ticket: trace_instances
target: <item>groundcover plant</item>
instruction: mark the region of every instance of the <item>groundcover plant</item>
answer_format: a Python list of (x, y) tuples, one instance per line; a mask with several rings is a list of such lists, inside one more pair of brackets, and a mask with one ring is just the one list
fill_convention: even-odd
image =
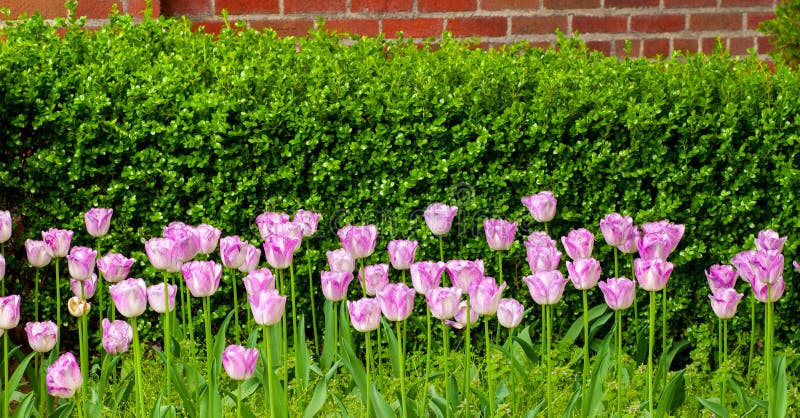
[[(113, 209), (93, 208), (85, 213), (86, 233), (97, 240), (94, 248), (72, 245), (72, 239), (85, 232), (51, 229), (25, 244), (29, 265), (50, 278), (29, 302), (14, 294), (0, 297), (0, 328), (3, 332), (3, 416), (131, 416), (142, 417), (203, 416), (270, 417), (307, 416), (449, 417), (460, 416), (682, 416), (695, 415), (784, 417), (792, 411), (786, 352), (775, 352), (774, 311), (787, 286), (783, 246), (787, 238), (770, 229), (759, 232), (753, 248), (738, 253), (729, 264), (712, 264), (706, 273), (717, 336), (714, 372), (701, 373), (689, 365), (679, 370), (671, 364), (688, 342), (668, 340), (665, 315), (670, 306), (668, 283), (674, 268), (668, 257), (678, 248), (686, 228), (663, 219), (635, 225), (632, 217), (610, 212), (596, 224), (573, 230), (558, 241), (548, 235), (548, 223), (556, 218), (557, 199), (546, 190), (521, 200), (541, 229), (523, 238), (530, 275), (503, 278), (503, 254), (517, 244), (517, 222), (487, 218), (483, 224), (487, 246), (497, 254), (496, 262), (447, 258), (441, 243), (449, 237), (459, 208), (442, 203), (431, 204), (424, 212), (424, 222), (439, 241), (439, 260), (416, 260), (417, 241), (394, 237), (382, 251), (376, 225), (344, 225), (337, 232), (342, 248), (328, 250), (328, 266), (309, 266), (310, 290), (325, 297), (323, 306), (297, 306), (295, 257), (317, 229), (321, 214), (300, 209), (294, 216), (266, 211), (254, 221), (263, 240), (262, 248), (206, 224), (193, 226), (174, 221), (143, 245), (148, 263), (163, 274), (138, 277), (145, 263), (111, 252), (98, 258), (110, 232)], [(744, 298), (754, 331), (756, 312), (763, 311), (761, 345), (728, 336), (728, 323)], [(580, 318), (559, 336), (553, 329), (555, 309), (576, 309)], [(613, 248), (613, 265), (603, 266), (592, 256), (597, 230), (605, 243)], [(39, 318), (38, 293), (55, 292), (56, 318)], [(581, 294), (582, 306), (563, 306), (562, 297), (569, 282)], [(10, 347), (9, 332), (24, 324), (28, 346)], [(0, 211), (0, 242), (11, 237), (11, 213)], [(503, 297), (504, 290), (525, 283), (531, 299)], [(598, 286), (605, 302), (590, 308), (587, 295)], [(221, 286), (230, 286), (233, 296), (229, 301), (213, 297)], [(33, 318), (20, 318), (23, 303), (36, 303)], [(142, 329), (162, 336), (146, 343), (139, 336)], [(60, 258), (66, 258), (69, 283), (61, 278)], [(210, 315), (214, 306), (225, 305), (225, 318)], [(60, 341), (76, 329), (77, 344)], [(5, 258), (0, 258), (0, 276), (19, 273), (6, 271)], [(140, 320), (150, 307), (156, 320)], [(60, 318), (64, 303), (72, 319)], [(647, 311), (638, 313), (636, 295)], [(740, 276), (752, 290), (745, 292)], [(72, 297), (60, 296), (69, 287)], [(377, 259), (390, 261), (368, 265)]]

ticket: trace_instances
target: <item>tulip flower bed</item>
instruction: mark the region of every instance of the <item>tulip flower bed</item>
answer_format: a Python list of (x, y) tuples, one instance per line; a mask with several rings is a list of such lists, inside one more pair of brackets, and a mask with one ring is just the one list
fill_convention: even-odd
[[(530, 275), (508, 279), (526, 284), (530, 299), (502, 297), (509, 284), (503, 277), (503, 257), (517, 242), (517, 221), (487, 219), (482, 223), (486, 242), (497, 261), (449, 259), (442, 250), (459, 208), (438, 202), (424, 210), (424, 221), (439, 243), (439, 260), (416, 261), (417, 240), (391, 239), (381, 255), (376, 225), (344, 226), (336, 232), (342, 247), (327, 250), (328, 266), (309, 266), (309, 290), (324, 295), (324, 305), (310, 308), (312, 332), (306, 332), (306, 318), (296, 307), (297, 282), (295, 256), (317, 231), (320, 214), (300, 209), (294, 216), (270, 211), (255, 218), (264, 250), (207, 224), (193, 226), (174, 221), (143, 245), (150, 265), (163, 273), (142, 279), (136, 261), (112, 251), (98, 259), (99, 250), (73, 244), (76, 231), (53, 228), (42, 232), (42, 240), (26, 240), (27, 261), (38, 272), (52, 268), (55, 278), (44, 292), (61, 292), (61, 259), (66, 258), (71, 296), (66, 304), (71, 319), (61, 318), (63, 301), (53, 308), (57, 319), (39, 317), (39, 298), (34, 296), (35, 318), (21, 318), (19, 294), (0, 297), (0, 328), (3, 332), (3, 416), (97, 417), (105, 415), (147, 417), (201, 416), (274, 417), (330, 415), (394, 417), (441, 416), (698, 416), (703, 409), (717, 416), (758, 414), (776, 418), (795, 414), (796, 377), (787, 372), (787, 353), (775, 350), (774, 307), (786, 290), (783, 237), (771, 230), (760, 231), (753, 249), (740, 252), (727, 264), (714, 264), (706, 271), (710, 305), (716, 315), (717, 345), (716, 372), (673, 370), (672, 361), (687, 343), (668, 339), (666, 315), (670, 303), (669, 280), (675, 266), (667, 259), (680, 245), (686, 227), (665, 220), (634, 225), (632, 217), (610, 212), (595, 228), (614, 252), (614, 263), (605, 267), (594, 257), (595, 233), (586, 228), (574, 229), (557, 241), (550, 237), (547, 224), (555, 219), (557, 200), (552, 192), (545, 191), (521, 199), (533, 219), (544, 227), (523, 240)], [(553, 329), (554, 311), (567, 308), (561, 299), (569, 282), (583, 298), (581, 318), (561, 336)], [(745, 310), (751, 319), (750, 343), (729, 336), (728, 326), (745, 294), (736, 291), (739, 276), (751, 287)], [(113, 209), (93, 208), (84, 214), (86, 231), (99, 249), (111, 226)], [(153, 324), (164, 333), (160, 341), (142, 344), (139, 318), (149, 308), (160, 316)], [(0, 244), (9, 240), (13, 228), (10, 211), (0, 211)], [(28, 346), (9, 347), (9, 335), (24, 320)], [(763, 312), (763, 349), (755, 350), (756, 312)], [(598, 287), (606, 303), (589, 308), (587, 295)], [(62, 345), (61, 336), (77, 329), (78, 347)], [(226, 318), (214, 320), (211, 314), (213, 305), (225, 305)], [(233, 300), (214, 298), (220, 287), (231, 287)], [(647, 341), (646, 357), (640, 362), (636, 353), (644, 337)], [(406, 324), (422, 320), (418, 335)], [(639, 338), (640, 323), (647, 322), (647, 336)], [(0, 256), (0, 278), (9, 273)], [(23, 359), (11, 369), (12, 354)], [(740, 355), (729, 356), (730, 343)], [(365, 265), (377, 258), (388, 263)], [(562, 249), (569, 259), (562, 266)]]

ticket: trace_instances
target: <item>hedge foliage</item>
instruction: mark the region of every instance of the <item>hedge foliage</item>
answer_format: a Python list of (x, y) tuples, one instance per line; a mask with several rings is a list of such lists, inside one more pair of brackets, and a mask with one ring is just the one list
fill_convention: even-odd
[[(2, 206), (21, 216), (10, 258), (12, 276), (33, 276), (29, 267), (22, 267), (24, 239), (52, 226), (76, 229), (76, 244), (94, 244), (83, 228), (82, 213), (92, 205), (115, 208), (111, 237), (103, 245), (141, 259), (134, 274), (160, 281), (146, 266), (142, 243), (171, 221), (207, 222), (260, 244), (254, 218), (263, 211), (309, 209), (323, 213), (319, 234), (309, 245), (315, 272), (325, 268), (325, 251), (339, 246), (335, 231), (346, 223), (379, 225), (379, 250), (367, 262), (388, 262), (385, 246), (390, 238), (420, 239), (419, 259), (438, 259), (438, 244), (426, 229), (421, 213), (429, 203), (441, 201), (460, 206), (454, 233), (444, 240), (448, 258), (484, 257), (489, 274), (496, 274), (495, 259), (486, 246), (481, 225), (486, 216), (520, 220), (520, 237), (538, 228), (520, 202), (521, 196), (552, 189), (559, 199), (559, 212), (549, 231), (555, 238), (584, 225), (597, 233), (596, 252), (610, 277), (614, 258), (599, 233), (598, 221), (611, 210), (631, 215), (637, 223), (662, 219), (686, 224), (686, 235), (673, 259), (671, 320), (673, 337), (684, 338), (712, 318), (703, 270), (748, 247), (759, 230), (768, 227), (790, 236), (784, 251), (789, 262), (797, 257), (800, 221), (800, 170), (796, 161), (800, 128), (800, 78), (787, 68), (770, 69), (754, 59), (736, 60), (720, 52), (710, 56), (678, 56), (662, 61), (608, 58), (588, 50), (576, 39), (561, 39), (557, 48), (545, 50), (516, 46), (486, 52), (445, 36), (440, 45), (419, 47), (404, 39), (343, 38), (319, 29), (305, 38), (280, 38), (270, 30), (259, 32), (234, 26), (217, 35), (194, 31), (187, 20), (152, 19), (135, 25), (129, 16), (114, 15), (102, 29), (85, 32), (79, 23), (61, 22), (62, 28), (51, 27), (39, 17), (6, 22), (0, 47), (0, 191)], [(520, 278), (529, 272), (519, 243), (505, 257), (504, 277), (528, 307), (533, 305)], [(797, 271), (786, 268), (787, 294), (777, 308), (779, 319), (799, 310)], [(580, 314), (577, 292), (567, 290), (567, 304), (559, 308), (562, 329)], [(786, 319), (778, 325), (779, 343), (800, 342), (800, 329)], [(746, 331), (750, 323), (744, 308), (733, 326)], [(27, 292), (30, 286), (23, 280), (9, 286)], [(300, 280), (301, 300), (307, 302), (306, 280)], [(592, 291), (593, 303), (603, 302), (599, 291)], [(300, 262), (299, 277), (306, 277), (305, 262)]]

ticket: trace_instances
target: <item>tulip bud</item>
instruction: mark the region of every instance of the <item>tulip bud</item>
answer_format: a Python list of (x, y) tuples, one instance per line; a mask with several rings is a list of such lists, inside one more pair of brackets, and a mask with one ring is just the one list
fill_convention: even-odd
[(388, 272), (389, 268), (388, 264), (382, 264), (366, 266), (361, 270), (359, 272), (359, 281), (361, 285), (365, 290), (365, 293), (370, 296), (374, 296), (377, 292), (380, 289), (384, 286), (389, 283), (389, 277)]
[(52, 396), (60, 398), (72, 398), (78, 389), (81, 387), (83, 380), (79, 365), (75, 357), (71, 352), (63, 353), (52, 365), (48, 366), (46, 377), (46, 382), (48, 393)]
[(246, 244), (244, 251), (244, 260), (238, 268), (239, 272), (248, 273), (256, 269), (260, 261), (261, 252), (256, 246), (251, 244)]
[(440, 320), (448, 320), (454, 317), (458, 311), (461, 300), (462, 292), (460, 288), (456, 287), (437, 287), (430, 290), (425, 296), (427, 304), (432, 316)]
[(139, 278), (129, 278), (120, 282), (110, 286), (108, 290), (117, 309), (121, 314), (127, 318), (136, 317), (142, 314), (145, 310), (147, 306), (147, 298), (146, 285), (143, 279)]
[(32, 350), (41, 353), (49, 352), (56, 344), (58, 333), (58, 327), (53, 321), (46, 321), (44, 322), (30, 322), (26, 323), (25, 328), (29, 344)]
[(78, 280), (85, 280), (92, 276), (94, 271), (97, 252), (90, 248), (86, 247), (76, 246), (71, 249), (69, 254), (67, 257), (68, 268), (71, 278)]
[(440, 261), (424, 261), (413, 263), (410, 268), (410, 274), (413, 287), (419, 293), (423, 295), (427, 294), (428, 291), (439, 286), (441, 282), (441, 277), (446, 265)]
[(275, 226), (290, 221), (290, 216), (284, 213), (266, 212), (257, 216), (256, 223), (260, 234), (263, 238), (271, 234), (275, 233)]
[(376, 225), (356, 226), (348, 225), (341, 228), (337, 233), (343, 248), (355, 259), (365, 258), (372, 254), (374, 251), (377, 240), (377, 229)]
[(229, 377), (234, 380), (241, 381), (249, 379), (254, 373), (258, 358), (258, 349), (247, 349), (240, 345), (229, 345), (222, 353), (221, 359), (224, 368)]
[(559, 271), (555, 270), (537, 273), (523, 278), (523, 280), (527, 285), (532, 298), (538, 305), (552, 305), (557, 303), (561, 300), (564, 288), (567, 282)]
[(625, 244), (625, 243), (630, 235), (633, 227), (633, 219), (629, 216), (623, 216), (615, 212), (613, 212), (605, 216), (600, 222), (600, 229), (607, 244), (616, 247)]
[(343, 248), (341, 249), (332, 250), (326, 252), (330, 271), (345, 271), (353, 273), (355, 269), (355, 259)]
[(108, 253), (107, 255), (97, 260), (97, 267), (105, 280), (111, 283), (117, 283), (127, 278), (136, 259), (128, 258), (118, 253)]
[(446, 263), (446, 269), (453, 285), (461, 289), (463, 293), (467, 293), (470, 285), (474, 281), (483, 278), (484, 272), (482, 260), (471, 261), (469, 260), (451, 260)]
[(556, 212), (557, 200), (551, 191), (542, 191), (538, 193), (527, 197), (522, 198), (522, 202), (529, 211), (532, 217), (538, 222), (550, 222), (554, 217)]
[(248, 294), (254, 294), (262, 291), (271, 290), (275, 290), (275, 277), (271, 271), (267, 268), (261, 268), (263, 269), (254, 270), (242, 279)]
[(495, 315), (503, 291), (507, 285), (504, 281), (498, 286), (493, 277), (484, 277), (483, 279), (477, 280), (472, 282), (469, 288), (469, 294), (472, 307), (477, 312), (482, 315)]
[(101, 237), (106, 235), (109, 231), (111, 218), (113, 214), (113, 209), (101, 208), (93, 208), (84, 213), (84, 218), (87, 231), (92, 237)]
[(594, 235), (588, 230), (584, 228), (580, 228), (569, 232), (567, 236), (561, 238), (562, 243), (568, 256), (574, 260), (591, 257), (594, 243)]
[(347, 291), (349, 284), (353, 279), (352, 273), (341, 271), (322, 271), (320, 274), (322, 291), (326, 299), (333, 301), (340, 301), (345, 299), (347, 295)]
[(96, 291), (98, 278), (96, 274), (92, 274), (92, 275), (89, 279), (83, 280), (70, 279), (70, 287), (74, 295), (84, 299), (88, 299), (92, 298)]
[(201, 254), (212, 254), (217, 248), (221, 233), (221, 230), (209, 224), (200, 224), (194, 229), (199, 239), (199, 245), (198, 252)]
[(26, 252), (28, 260), (31, 266), (39, 268), (48, 265), (52, 258), (49, 253), (48, 247), (44, 241), (39, 241), (27, 239), (25, 243)]
[(569, 274), (569, 278), (572, 282), (575, 288), (579, 290), (585, 290), (593, 288), (597, 283), (601, 275), (602, 270), (599, 261), (593, 258), (583, 258), (566, 263)]
[(714, 294), (718, 290), (726, 288), (734, 288), (738, 274), (731, 265), (712, 265), (707, 272), (705, 271), (709, 287)]
[(213, 261), (192, 261), (184, 264), (181, 269), (182, 274), (188, 288), (192, 296), (197, 297), (205, 297), (213, 295), (218, 289), (221, 277), (222, 269), (221, 265)]
[[(177, 294), (178, 286), (176, 285), (168, 285), (168, 294), (165, 298), (164, 283), (161, 283), (153, 285), (147, 287), (147, 292), (148, 302), (150, 306), (155, 312), (163, 314), (167, 311), (173, 311), (175, 306), (175, 299)], [(168, 310), (167, 307), (166, 302), (168, 305)]]
[(248, 299), (255, 322), (260, 325), (270, 326), (279, 322), (283, 315), (285, 308), (286, 296), (280, 296), (277, 290), (268, 290), (252, 294), (248, 294)]
[(624, 278), (610, 278), (599, 283), (598, 285), (602, 292), (607, 305), (613, 310), (623, 310), (629, 308), (633, 303), (635, 295), (635, 291), (636, 285), (634, 281), (623, 277)]
[(71, 243), (74, 232), (70, 230), (63, 230), (52, 228), (47, 231), (42, 231), (43, 240), (47, 246), (48, 254), (53, 258), (62, 258), (67, 256)]
[(241, 240), (239, 236), (234, 236), (223, 237), (220, 241), (220, 252), (222, 264), (227, 268), (238, 269), (245, 260), (247, 253), (247, 247), (249, 244), (245, 241)]
[(4, 243), (9, 240), (12, 234), (12, 220), (11, 215), (9, 211), (0, 211), (0, 244)]
[(385, 286), (377, 293), (377, 298), (380, 304), (383, 315), (390, 321), (402, 321), (409, 317), (414, 305), (415, 292), (403, 283), (393, 283)]
[(435, 236), (443, 236), (450, 232), (452, 227), (452, 223), (458, 211), (458, 206), (450, 206), (443, 203), (435, 203), (428, 206), (424, 212), (424, 218), (428, 227)]
[(367, 332), (375, 330), (379, 327), (381, 315), (380, 305), (377, 299), (369, 298), (365, 297), (357, 301), (347, 301), (348, 310), (353, 327), (360, 332)]
[(20, 318), (20, 307), (21, 299), (19, 295), (11, 295), (4, 297), (0, 297), (0, 329), (7, 330), (13, 329), (18, 325)]
[(131, 327), (126, 321), (121, 320), (109, 321), (106, 317), (102, 321), (102, 328), (103, 332), (102, 339), (102, 344), (105, 350), (109, 354), (116, 354), (126, 352), (129, 350), (129, 345), (133, 337), (133, 331)]
[(304, 237), (309, 237), (313, 235), (316, 231), (318, 226), (318, 222), (321, 215), (320, 214), (302, 209), (299, 209), (295, 215), (292, 221), (301, 225), (302, 227)]
[(414, 262), (415, 252), (418, 246), (418, 242), (414, 240), (393, 240), (388, 243), (387, 248), (389, 254), (389, 258), (393, 268), (399, 270), (404, 270), (409, 269), (412, 263)]
[(521, 322), (524, 311), (523, 305), (515, 299), (508, 298), (500, 299), (497, 309), (497, 315), (498, 321), (504, 328), (516, 328)]
[(513, 245), (515, 238), (515, 234), (517, 226), (517, 222), (512, 223), (501, 219), (486, 219), (483, 223), (486, 238), (489, 248), (495, 251), (500, 251), (507, 250)]
[(274, 234), (267, 236), (263, 245), (264, 249), (265, 259), (272, 268), (279, 269), (286, 269), (292, 264), (294, 252), (299, 247), (300, 243), (299, 239), (283, 235)]
[(718, 290), (712, 294), (708, 295), (714, 312), (720, 319), (731, 319), (736, 313), (737, 307), (739, 302), (744, 295), (736, 292), (733, 288), (724, 288)]

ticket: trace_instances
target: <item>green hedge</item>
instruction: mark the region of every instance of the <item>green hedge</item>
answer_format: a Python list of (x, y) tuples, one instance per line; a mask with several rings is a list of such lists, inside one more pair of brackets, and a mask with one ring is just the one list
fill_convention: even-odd
[[(146, 261), (142, 243), (171, 221), (208, 222), (260, 244), (253, 219), (266, 209), (293, 212), (302, 207), (323, 213), (319, 234), (310, 245), (315, 272), (325, 268), (325, 251), (339, 246), (335, 231), (344, 223), (379, 224), (379, 250), (368, 262), (388, 261), (384, 248), (389, 239), (410, 237), (421, 241), (418, 259), (438, 257), (438, 246), (420, 216), (427, 204), (442, 201), (460, 206), (455, 232), (445, 239), (445, 252), (451, 258), (484, 257), (489, 274), (496, 274), (495, 260), (485, 244), (481, 223), (486, 216), (521, 220), (520, 236), (538, 228), (519, 201), (522, 196), (553, 189), (559, 200), (559, 212), (549, 231), (555, 238), (584, 225), (597, 233), (596, 253), (609, 273), (614, 259), (599, 233), (598, 221), (610, 210), (632, 215), (637, 223), (662, 219), (686, 224), (686, 234), (672, 260), (676, 265), (670, 287), (672, 336), (693, 339), (698, 325), (712, 322), (703, 270), (751, 246), (757, 231), (768, 226), (790, 237), (784, 250), (789, 262), (797, 256), (800, 219), (800, 171), (797, 164), (800, 100), (800, 78), (782, 66), (772, 72), (756, 59), (735, 60), (721, 52), (710, 56), (679, 56), (663, 61), (609, 58), (587, 50), (578, 40), (562, 38), (556, 51), (515, 46), (487, 52), (445, 37), (436, 47), (414, 45), (410, 41), (363, 38), (346, 41), (321, 29), (304, 38), (280, 38), (272, 31), (257, 32), (234, 27), (216, 35), (193, 32), (186, 20), (148, 20), (136, 25), (128, 16), (111, 16), (110, 24), (92, 32), (65, 21), (59, 31), (36, 17), (6, 24), (0, 44), (0, 192), (3, 207), (23, 216), (13, 243), (10, 271), (21, 279), (33, 272), (21, 265), (24, 239), (50, 227), (75, 228), (77, 244), (93, 244), (83, 231), (82, 212), (95, 205), (115, 208), (111, 237), (104, 245)], [(533, 305), (520, 278), (529, 272), (519, 243), (505, 259), (505, 278), (528, 307)], [(787, 267), (787, 294), (777, 308), (779, 319), (799, 311), (796, 271)], [(567, 291), (567, 303), (559, 309), (561, 330), (580, 314), (577, 292)], [(800, 343), (800, 331), (790, 320), (781, 320), (776, 331), (781, 343)], [(750, 324), (743, 307), (734, 328), (746, 330)], [(155, 274), (141, 263), (133, 271), (152, 281)], [(21, 280), (8, 286), (27, 293), (31, 285)], [(304, 307), (308, 301), (304, 279), (300, 288)], [(592, 291), (592, 302), (602, 302), (599, 291)]]

